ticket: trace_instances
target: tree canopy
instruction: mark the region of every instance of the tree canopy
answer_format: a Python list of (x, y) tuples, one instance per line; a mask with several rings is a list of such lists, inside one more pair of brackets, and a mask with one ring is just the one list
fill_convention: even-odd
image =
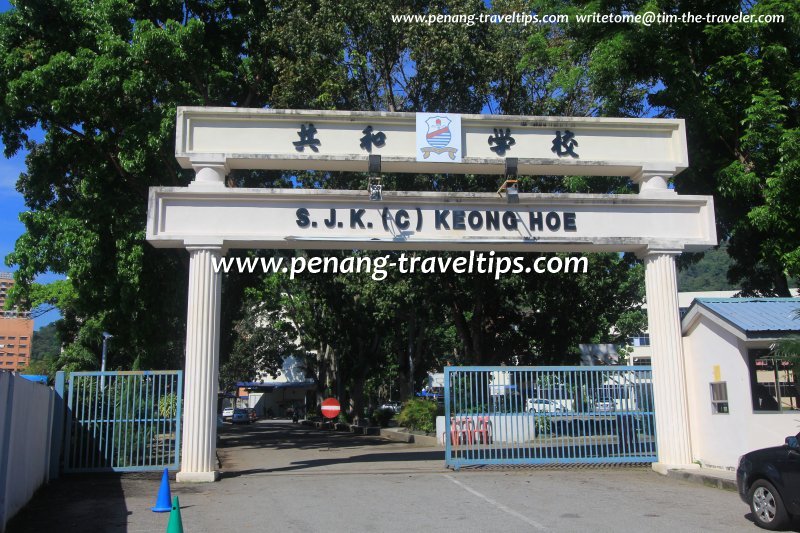
[[(0, 133), (9, 155), (28, 149), (27, 168), (16, 184), (29, 209), (21, 217), (26, 229), (6, 263), (17, 267), (14, 301), (60, 306), (66, 347), (57, 364), (66, 369), (97, 368), (102, 330), (116, 335), (108, 356), (110, 368), (180, 367), (183, 362), (188, 259), (185, 252), (155, 249), (144, 241), (148, 186), (186, 186), (193, 174), (178, 167), (174, 157), (175, 108), (180, 105), (598, 116), (661, 116), (687, 119), (691, 167), (674, 181), (679, 192), (715, 194), (720, 237), (730, 240), (731, 280), (752, 293), (786, 294), (786, 275), (800, 275), (800, 212), (797, 208), (800, 5), (790, 0), (771, 0), (757, 3), (684, 1), (603, 2), (602, 9), (612, 12), (656, 10), (731, 13), (741, 10), (785, 14), (785, 24), (715, 25), (590, 25), (428, 24), (392, 22), (394, 14), (532, 11), (572, 14), (600, 9), (598, 2), (539, 0), (434, 0), (369, 2), (365, 0), (193, 1), (58, 0), (51, 2), (21, 0), (0, 18)], [(641, 265), (632, 257), (596, 254), (587, 275), (510, 277), (497, 280), (480, 277), (420, 276), (376, 281), (355, 276), (316, 276), (294, 280), (237, 274), (225, 276), (222, 357), (235, 375), (252, 374), (254, 365), (240, 359), (251, 354), (267, 369), (296, 333), (313, 376), (335, 371), (353, 392), (382, 375), (410, 385), (416, 375), (448, 360), (479, 363), (569, 361), (579, 342), (614, 342), (643, 327)], [(234, 171), (227, 186), (363, 188), (367, 176), (343, 173)], [(385, 175), (386, 187), (401, 190), (489, 191), (499, 186), (494, 176)], [(627, 178), (522, 177), (524, 192), (635, 192)], [(37, 287), (34, 276), (48, 270), (68, 276), (58, 287)], [(256, 337), (255, 323), (277, 324), (275, 336)], [(42, 128), (44, 141), (32, 141), (30, 129)]]

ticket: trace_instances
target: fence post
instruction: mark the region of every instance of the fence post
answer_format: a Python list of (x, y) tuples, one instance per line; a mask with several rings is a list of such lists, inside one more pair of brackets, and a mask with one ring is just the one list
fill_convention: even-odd
[[(11, 434), (13, 412), (14, 376), (9, 373), (0, 373), (0, 405), (0, 409), (4, 411), (2, 417), (0, 417), (0, 531), (4, 531), (8, 516), (8, 498), (7, 491), (9, 482), (8, 475), (8, 462), (10, 461), (9, 450)], [(6, 383), (5, 392), (3, 385), (4, 380)]]
[(445, 467), (453, 465), (452, 459), (451, 426), (451, 412), (450, 408), (452, 391), (451, 390), (451, 372), (452, 368), (448, 366), (444, 370), (444, 431), (445, 455)]
[(65, 405), (64, 399), (65, 379), (65, 371), (57, 371), (55, 381), (55, 393), (53, 405), (53, 422), (51, 430), (51, 444), (50, 470), (49, 479), (54, 480), (58, 478), (60, 473), (60, 463), (61, 453), (64, 436), (64, 427)]

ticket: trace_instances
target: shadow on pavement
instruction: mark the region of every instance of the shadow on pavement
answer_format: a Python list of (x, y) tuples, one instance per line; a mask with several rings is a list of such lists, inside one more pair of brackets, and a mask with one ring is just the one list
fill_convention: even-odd
[(269, 420), (247, 425), (226, 425), (222, 432), (220, 449), (232, 448), (290, 450), (310, 450), (324, 448), (372, 447), (391, 444), (391, 442), (375, 437), (370, 437), (329, 430), (321, 430), (293, 423), (281, 421)]
[[(787, 528), (777, 529), (777, 531), (792, 531), (796, 532), (800, 531), (800, 517), (790, 517), (790, 524)], [(757, 525), (754, 515), (751, 512), (744, 515), (744, 518), (749, 521), (755, 525)]]
[(33, 498), (7, 525), (6, 533), (38, 533), (56, 530), (60, 533), (109, 532), (126, 532), (130, 512), (127, 507), (120, 474), (90, 474), (64, 476), (52, 482), (38, 491)]
[[(394, 462), (400, 469), (402, 464), (426, 462), (444, 460), (444, 450), (398, 448), (401, 444), (383, 439), (379, 437), (356, 435), (349, 433), (318, 429), (282, 421), (268, 420), (245, 426), (228, 426), (223, 430), (220, 449), (223, 466), (222, 478), (231, 478), (249, 475), (288, 472), (338, 465), (355, 464), (371, 464), (384, 463), (391, 469)], [(278, 456), (270, 455), (276, 462), (265, 460), (261, 464), (258, 453), (262, 450), (266, 452), (288, 452)], [(319, 456), (326, 452), (330, 452), (330, 456)]]
[(444, 460), (444, 451), (420, 451), (415, 452), (376, 453), (372, 454), (357, 455), (346, 457), (323, 459), (313, 459), (294, 462), (287, 466), (271, 468), (264, 468), (226, 471), (222, 474), (221, 478), (233, 478), (248, 475), (264, 473), (276, 473), (343, 464), (399, 462), (424, 461), (431, 461)]

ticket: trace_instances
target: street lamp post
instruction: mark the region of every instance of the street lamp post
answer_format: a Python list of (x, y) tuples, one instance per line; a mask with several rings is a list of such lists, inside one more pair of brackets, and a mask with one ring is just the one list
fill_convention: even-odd
[(102, 332), (103, 338), (102, 351), (101, 372), (105, 372), (106, 368), (107, 352), (107, 340), (114, 336), (107, 332)]
[[(107, 354), (107, 340), (114, 336), (107, 332), (103, 332), (102, 354), (101, 365), (101, 372), (105, 372), (106, 368)], [(102, 386), (101, 388), (104, 392), (105, 386), (105, 376), (102, 376)]]

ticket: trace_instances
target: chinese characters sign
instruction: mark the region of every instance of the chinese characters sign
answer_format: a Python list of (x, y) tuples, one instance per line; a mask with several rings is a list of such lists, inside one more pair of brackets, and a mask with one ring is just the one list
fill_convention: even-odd
[(537, 117), (443, 113), (409, 113), (405, 112), (290, 110), (180, 107), (178, 118), (176, 157), (183, 168), (200, 169), (207, 165), (227, 171), (242, 168), (258, 169), (363, 172), (402, 173), (461, 174), (488, 174), (503, 175), (515, 168), (518, 175), (628, 176), (638, 183), (646, 175), (674, 176), (688, 166), (684, 121), (676, 119), (637, 119), (582, 117)]
[[(462, 161), (461, 129), (460, 115), (444, 114), (430, 114), (418, 113), (417, 118), (417, 152), (416, 157), (417, 161), (441, 162), (453, 162), (458, 163)], [(504, 158), (516, 143), (510, 128), (493, 128), (487, 139), (491, 152)], [(569, 130), (557, 130), (553, 139), (551, 151), (559, 157), (579, 158), (574, 149), (579, 146), (574, 133)], [(317, 154), (320, 150), (321, 140), (316, 137), (318, 131), (313, 123), (302, 123), (296, 133), (300, 140), (292, 142), (297, 152), (304, 152), (307, 147)], [(387, 136), (383, 131), (377, 131), (372, 125), (368, 125), (360, 132), (364, 135), (359, 139), (359, 148), (370, 154), (374, 153), (372, 149), (386, 146)]]

